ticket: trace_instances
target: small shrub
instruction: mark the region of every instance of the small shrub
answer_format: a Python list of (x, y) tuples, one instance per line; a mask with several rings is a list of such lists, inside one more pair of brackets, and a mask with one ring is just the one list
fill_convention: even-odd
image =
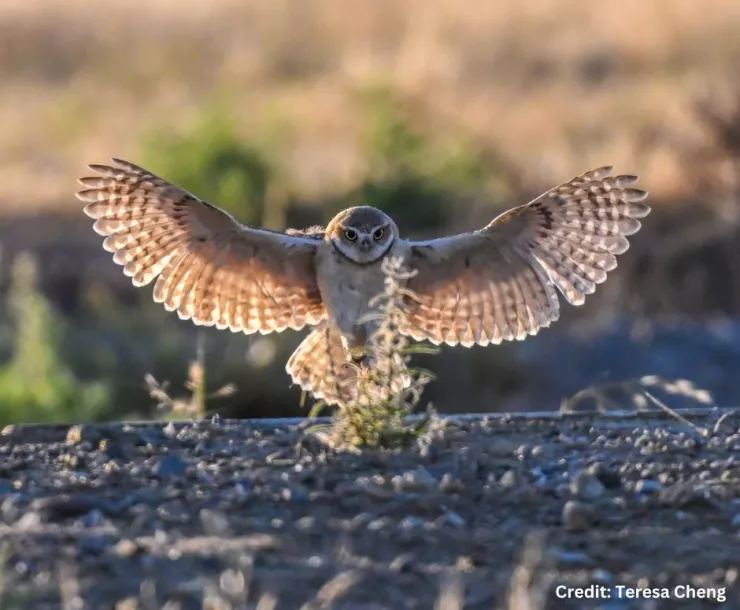
[(62, 324), (36, 286), (36, 263), (30, 255), (21, 252), (13, 262), (9, 302), (16, 329), (14, 353), (10, 361), (0, 368), (0, 420), (5, 423), (53, 421), (57, 422), (99, 420), (105, 413), (109, 403), (109, 387), (104, 383), (81, 383), (66, 366), (59, 353)]
[[(403, 419), (415, 411), (420, 401), (425, 386), (434, 378), (428, 370), (409, 367), (411, 355), (418, 352), (437, 353), (436, 347), (411, 345), (410, 340), (398, 332), (405, 299), (414, 297), (404, 286), (405, 281), (416, 273), (403, 268), (401, 259), (389, 259), (382, 261), (385, 280), (384, 292), (377, 296), (372, 303), (378, 310), (373, 315), (380, 323), (378, 329), (371, 337), (366, 348), (367, 356), (370, 366), (355, 366), (359, 382), (359, 393), (356, 401), (339, 407), (334, 414), (334, 420), (328, 435), (329, 443), (336, 448), (356, 449), (363, 446), (376, 447), (394, 446), (415, 439), (422, 431), (426, 422), (423, 418), (420, 425), (408, 425)], [(311, 414), (319, 412), (315, 408)]]
[(151, 398), (157, 401), (156, 410), (164, 412), (167, 419), (201, 419), (209, 415), (208, 403), (210, 399), (227, 397), (233, 395), (236, 391), (236, 385), (228, 384), (211, 393), (207, 393), (206, 378), (205, 345), (205, 335), (201, 332), (198, 336), (198, 342), (196, 359), (190, 362), (188, 369), (188, 377), (184, 387), (191, 393), (188, 397), (176, 398), (171, 396), (168, 392), (168, 382), (159, 383), (150, 373), (145, 376), (145, 381)]

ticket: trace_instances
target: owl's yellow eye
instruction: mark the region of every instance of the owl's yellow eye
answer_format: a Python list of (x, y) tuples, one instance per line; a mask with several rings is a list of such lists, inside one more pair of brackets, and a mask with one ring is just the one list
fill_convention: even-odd
[(383, 228), (379, 228), (374, 231), (373, 236), (376, 241), (378, 241), (382, 239), (384, 235), (384, 230)]
[(356, 231), (352, 229), (346, 229), (345, 232), (345, 238), (349, 241), (354, 241), (358, 238), (356, 237), (358, 236)]

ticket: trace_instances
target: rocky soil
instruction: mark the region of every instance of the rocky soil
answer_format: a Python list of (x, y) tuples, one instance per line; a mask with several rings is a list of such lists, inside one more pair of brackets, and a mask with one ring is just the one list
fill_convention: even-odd
[[(334, 454), (305, 435), (306, 423), (215, 420), (203, 422), (8, 427), (0, 437), (0, 553), (3, 563), (0, 608), (170, 608), (211, 608), (492, 609), (621, 609), (740, 608), (740, 413), (708, 409), (684, 412), (691, 425), (662, 413), (528, 414), (442, 420), (411, 449)], [(569, 591), (571, 595), (598, 595), (600, 599), (558, 598)], [(726, 600), (678, 599), (687, 593)], [(650, 594), (668, 594), (670, 599), (635, 599)]]

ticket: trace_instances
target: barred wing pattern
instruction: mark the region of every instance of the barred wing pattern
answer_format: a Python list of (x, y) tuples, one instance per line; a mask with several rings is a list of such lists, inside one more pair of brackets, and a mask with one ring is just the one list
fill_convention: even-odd
[(320, 322), (326, 315), (316, 280), (314, 261), (318, 240), (299, 235), (292, 235), (244, 226), (225, 212), (135, 165), (115, 158), (110, 165), (89, 165), (99, 176), (82, 178), (78, 181), (85, 188), (76, 194), (86, 204), (85, 213), (95, 220), (94, 230), (105, 237), (103, 244), (135, 286), (145, 286), (157, 278), (152, 297), (169, 311), (176, 311), (181, 319), (191, 319), (195, 324), (251, 333), (279, 332), (289, 328), (297, 330)]
[(572, 305), (580, 305), (617, 265), (617, 256), (629, 248), (627, 237), (641, 229), (639, 219), (649, 215), (650, 207), (642, 202), (649, 193), (632, 187), (638, 177), (626, 175), (611, 176), (612, 167), (603, 167), (585, 173), (545, 193), (528, 204), (508, 210), (479, 231), (423, 242), (410, 242), (409, 266), (419, 273), (409, 281), (409, 289), (417, 294), (418, 301), (410, 301), (406, 320), (399, 331), (415, 339), (464, 346), (497, 344), (505, 340), (521, 340), (548, 326), (560, 316), (556, 287)]

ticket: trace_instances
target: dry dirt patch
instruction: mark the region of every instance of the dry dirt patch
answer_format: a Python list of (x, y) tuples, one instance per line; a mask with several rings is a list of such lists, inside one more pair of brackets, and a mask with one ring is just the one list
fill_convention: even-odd
[[(696, 586), (726, 588), (726, 608), (740, 608), (738, 569), (740, 565), (740, 416), (716, 410), (689, 412), (689, 420), (709, 431), (705, 437), (682, 422), (658, 413), (534, 414), (449, 419), (411, 449), (336, 455), (304, 439), (305, 423), (220, 420), (174, 424), (159, 423), (13, 427), (0, 436), (0, 544), (5, 546), (2, 608), (162, 608), (303, 608), (595, 608), (594, 600), (559, 601), (553, 592), (558, 584), (650, 587)], [(601, 608), (716, 608), (711, 601), (611, 599), (601, 602)]]

